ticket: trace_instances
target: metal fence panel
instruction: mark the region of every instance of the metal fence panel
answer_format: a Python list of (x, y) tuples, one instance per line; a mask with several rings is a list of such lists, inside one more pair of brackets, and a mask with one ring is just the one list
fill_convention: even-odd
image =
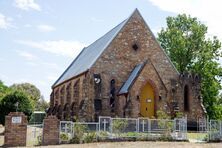
[(73, 128), (74, 124), (73, 126), (74, 123), (71, 121), (60, 121), (60, 143), (63, 142), (69, 142), (69, 140), (73, 138)]
[(173, 120), (159, 119), (137, 118), (113, 118), (105, 116), (99, 116), (99, 122), (82, 122), (60, 121), (60, 142), (65, 142), (69, 141), (74, 138), (82, 137), (83, 139), (94, 134), (96, 138), (108, 139), (136, 138), (140, 139), (142, 138), (149, 139), (168, 138), (178, 140), (187, 140), (187, 128), (186, 124), (187, 124), (186, 118), (177, 119)]
[(32, 125), (28, 125), (27, 128), (27, 146), (31, 146), (40, 145), (42, 141), (43, 128), (43, 124), (34, 124)]
[(177, 119), (174, 119), (174, 133), (173, 138), (176, 140), (187, 140), (187, 119), (185, 118), (181, 118)]
[(128, 137), (134, 137), (138, 136), (136, 134), (138, 131), (138, 126), (137, 124), (138, 120), (134, 118), (111, 118), (111, 130), (112, 136), (113, 138)]
[(222, 121), (216, 120), (210, 120), (209, 125), (209, 133), (208, 131), (209, 136), (209, 140), (212, 141), (221, 141), (222, 139)]

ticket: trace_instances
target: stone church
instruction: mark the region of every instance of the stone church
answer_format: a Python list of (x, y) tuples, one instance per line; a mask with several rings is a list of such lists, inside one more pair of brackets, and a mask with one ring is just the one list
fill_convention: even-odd
[(131, 16), (122, 22), (100, 38), (87, 47), (85, 47), (53, 85), (48, 113), (55, 115), (62, 120), (75, 120), (74, 117), (78, 118), (81, 121), (97, 121), (99, 116), (128, 117), (141, 117), (156, 118), (158, 110), (162, 110), (174, 118), (176, 112), (181, 112), (188, 117), (188, 123), (192, 123), (196, 122), (198, 118), (205, 117), (206, 112), (202, 104), (200, 88), (200, 83), (201, 79), (198, 75), (187, 73), (179, 73), (157, 41), (150, 29), (137, 9), (131, 14)]

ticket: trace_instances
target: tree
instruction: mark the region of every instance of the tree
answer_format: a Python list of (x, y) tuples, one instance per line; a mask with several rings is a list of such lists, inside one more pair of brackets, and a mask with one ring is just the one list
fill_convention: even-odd
[(14, 84), (11, 86), (9, 87), (12, 89), (24, 92), (25, 93), (30, 97), (30, 99), (34, 101), (34, 103), (38, 103), (36, 102), (40, 99), (41, 95), (40, 91), (35, 85), (28, 83), (23, 83), (19, 84)]
[(16, 107), (15, 105), (17, 101), (19, 103), (17, 112), (22, 112), (26, 115), (28, 116), (28, 121), (33, 111), (33, 105), (32, 105), (30, 100), (27, 95), (23, 92), (17, 91), (11, 91), (11, 92), (5, 95), (0, 102), (0, 124), (4, 124), (5, 122), (5, 116), (9, 114), (10, 112), (14, 112), (16, 111)]
[(46, 111), (47, 109), (48, 107), (49, 109), (49, 103), (46, 102), (43, 96), (41, 96), (40, 100), (38, 102), (35, 107), (35, 110), (38, 111)]
[(0, 102), (1, 100), (4, 96), (9, 90), (9, 88), (5, 85), (4, 84), (0, 79)]
[(179, 72), (193, 72), (199, 74), (201, 77), (201, 91), (203, 99), (204, 105), (210, 118), (215, 119), (222, 118), (222, 105), (220, 100), (219, 93), (221, 86), (220, 82), (222, 74), (222, 69), (218, 61), (221, 56), (220, 48), (221, 44), (217, 37), (207, 38), (207, 26), (203, 24), (195, 18), (193, 18), (189, 15), (182, 14), (175, 17), (167, 17), (167, 27), (161, 29), (160, 33), (158, 33), (158, 40), (165, 51), (175, 65)]

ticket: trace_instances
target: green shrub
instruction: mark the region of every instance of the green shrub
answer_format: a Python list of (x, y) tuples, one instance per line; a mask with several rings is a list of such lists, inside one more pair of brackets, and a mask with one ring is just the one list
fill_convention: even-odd
[(171, 139), (171, 131), (173, 127), (173, 122), (169, 121), (166, 121), (170, 119), (170, 116), (165, 113), (166, 112), (161, 111), (157, 111), (158, 120), (159, 118), (160, 120), (158, 122), (158, 126), (163, 129), (164, 129), (164, 134), (162, 138), (162, 139), (167, 138), (168, 140), (169, 136)]
[(70, 141), (70, 143), (75, 144), (79, 144), (80, 142), (80, 138), (75, 136), (76, 137), (73, 137)]
[(177, 112), (176, 114), (176, 118), (182, 118), (183, 117), (183, 113), (181, 112)]
[(72, 143), (82, 143), (84, 139), (84, 135), (87, 131), (87, 126), (82, 124), (74, 124), (74, 138), (72, 139)]
[(126, 136), (129, 137), (137, 137), (138, 135), (138, 133), (136, 132), (130, 132), (126, 133)]
[(112, 124), (113, 130), (113, 132), (119, 134), (120, 136), (120, 133), (124, 131), (128, 124), (126, 120), (113, 120)]
[(161, 135), (159, 138), (160, 141), (172, 141), (174, 139), (170, 136), (164, 135)]
[(100, 137), (108, 137), (108, 133), (105, 131), (100, 131), (99, 134)]
[(41, 145), (42, 143), (42, 135), (38, 135), (37, 138), (37, 145)]
[(90, 143), (96, 141), (96, 133), (94, 132), (90, 133), (88, 133), (84, 135), (84, 140), (83, 138), (84, 143)]
[(68, 134), (64, 133), (63, 133), (61, 134), (60, 135), (60, 139), (63, 141), (68, 141), (69, 139), (69, 138)]

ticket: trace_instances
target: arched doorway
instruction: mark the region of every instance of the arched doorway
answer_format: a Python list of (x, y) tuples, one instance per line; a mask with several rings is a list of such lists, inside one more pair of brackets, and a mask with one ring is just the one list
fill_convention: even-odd
[(154, 89), (150, 83), (148, 81), (145, 86), (142, 88), (140, 96), (140, 113), (143, 117), (147, 117), (152, 118), (150, 117), (154, 116), (155, 100), (155, 96)]

